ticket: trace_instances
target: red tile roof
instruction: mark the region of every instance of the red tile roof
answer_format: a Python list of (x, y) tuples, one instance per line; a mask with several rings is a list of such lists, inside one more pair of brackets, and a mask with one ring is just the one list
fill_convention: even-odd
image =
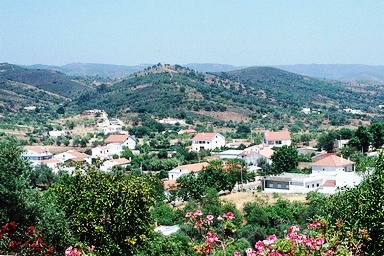
[(277, 132), (264, 132), (264, 136), (267, 141), (271, 141), (286, 140), (290, 140), (291, 138), (290, 133), (287, 131), (281, 131)]
[(86, 154), (78, 151), (76, 150), (68, 150), (67, 153), (73, 156), (75, 156), (75, 158), (87, 158), (90, 156)]
[(45, 147), (41, 147), (37, 146), (35, 147), (27, 147), (27, 149), (34, 152), (39, 153), (49, 152), (49, 150)]
[(259, 150), (258, 154), (259, 154), (267, 158), (271, 158), (274, 152), (274, 150), (269, 148), (267, 148)]
[(164, 181), (163, 184), (164, 189), (168, 190), (172, 190), (176, 189), (176, 188), (178, 184), (177, 182), (176, 184), (176, 180), (166, 180), (168, 181)]
[(325, 154), (320, 154), (316, 156), (313, 157), (313, 160), (316, 161), (323, 159), (329, 156), (336, 155), (336, 153), (323, 153)]
[(118, 158), (120, 159), (115, 159), (112, 161), (116, 162), (116, 163), (121, 165), (130, 163), (130, 161), (128, 159), (124, 158)]
[(53, 163), (51, 164), (57, 163), (61, 163), (61, 161), (56, 159), (48, 159), (46, 160), (41, 160), (40, 163), (43, 164), (48, 164)]
[(205, 141), (214, 139), (214, 137), (219, 133), (199, 133), (192, 139), (194, 140), (198, 140)]
[(199, 163), (183, 165), (179, 166), (173, 169), (180, 169), (189, 172), (198, 172), (202, 171), (205, 167), (209, 165), (207, 162), (203, 162)]
[(330, 155), (332, 156), (329, 156), (320, 160), (310, 164), (312, 166), (332, 166), (330, 167), (343, 166), (350, 165), (354, 164), (354, 162), (344, 158), (339, 157), (335, 155)]
[(113, 135), (109, 135), (107, 139), (106, 138), (105, 143), (122, 143), (128, 139), (129, 135), (125, 134), (115, 134)]
[(336, 180), (326, 180), (326, 181), (323, 185), (323, 186), (327, 186), (334, 187), (336, 186)]

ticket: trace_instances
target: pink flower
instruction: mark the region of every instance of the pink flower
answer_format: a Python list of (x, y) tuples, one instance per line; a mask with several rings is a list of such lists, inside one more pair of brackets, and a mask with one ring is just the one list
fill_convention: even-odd
[(208, 221), (212, 221), (214, 217), (213, 215), (207, 215), (206, 218)]
[(294, 233), (300, 230), (299, 226), (292, 226), (290, 227), (288, 232), (290, 233)]
[(264, 245), (269, 245), (274, 243), (277, 239), (276, 235), (272, 235), (270, 236), (265, 240), (263, 240)]
[(222, 221), (224, 219), (220, 216), (218, 216), (217, 219), (218, 221)]
[(310, 224), (306, 227), (308, 227), (308, 229), (312, 229), (320, 226), (323, 224), (319, 221), (314, 221), (314, 222)]
[(208, 255), (210, 252), (212, 248), (212, 246), (211, 245), (207, 245), (205, 248), (205, 253)]
[(219, 240), (217, 235), (215, 234), (210, 233), (212, 232), (208, 232), (206, 240), (207, 243), (213, 243)]
[(234, 256), (241, 256), (241, 253), (237, 251), (235, 253), (234, 251)]
[(202, 212), (200, 210), (196, 210), (193, 214), (193, 216), (202, 216)]
[(249, 247), (246, 251), (246, 255), (249, 256), (253, 256), (254, 255), (254, 251), (250, 248)]
[(258, 241), (257, 243), (256, 241), (255, 248), (258, 252), (262, 252), (264, 249), (265, 244), (264, 243), (263, 241)]
[(65, 251), (65, 256), (80, 256), (82, 253), (83, 252), (79, 249), (75, 247), (69, 246), (71, 247), (68, 247)]
[(320, 246), (324, 244), (325, 240), (322, 238), (316, 238), (315, 242), (317, 246)]
[(283, 254), (277, 251), (273, 252), (270, 254), (268, 255), (273, 256), (283, 256)]
[(228, 212), (224, 214), (223, 213), (223, 217), (229, 219), (227, 220), (231, 220), (235, 217), (234, 216), (233, 212)]
[(198, 228), (202, 227), (203, 223), (202, 219), (200, 219), (195, 223), (194, 227), (197, 228)]
[(189, 218), (193, 216), (193, 213), (191, 212), (187, 212), (185, 216), (187, 218)]

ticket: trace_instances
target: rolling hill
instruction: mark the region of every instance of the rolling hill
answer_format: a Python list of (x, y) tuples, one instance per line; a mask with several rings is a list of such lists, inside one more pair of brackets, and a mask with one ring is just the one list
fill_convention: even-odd
[(125, 116), (130, 117), (142, 114), (147, 114), (153, 117), (172, 117), (186, 119), (190, 121), (235, 122), (251, 120), (264, 125), (278, 121), (282, 123), (308, 122), (317, 118), (320, 123), (324, 118), (320, 116), (316, 117), (305, 116), (301, 111), (304, 107), (313, 109), (320, 113), (327, 113), (329, 118), (349, 123), (347, 116), (341, 113), (343, 108), (360, 109), (365, 114), (361, 118), (370, 119), (368, 115), (381, 114), (378, 105), (384, 103), (383, 89), (381, 85), (369, 86), (318, 79), (293, 73), (270, 67), (254, 67), (226, 72), (212, 73), (201, 73), (187, 67), (158, 64), (132, 74), (126, 78), (103, 84), (91, 82), (84, 82), (85, 77), (71, 77), (56, 71), (27, 69), (8, 64), (0, 64), (0, 88), (3, 92), (0, 98), (0, 104), (18, 107), (29, 105), (55, 105), (56, 110), (59, 105), (64, 103), (65, 109), (73, 113), (79, 113), (86, 109), (103, 109), (113, 116)]
[(71, 98), (79, 95), (90, 89), (89, 86), (81, 82), (81, 79), (74, 78), (66, 75), (57, 71), (41, 69), (28, 69), (18, 66), (5, 63), (1, 63), (0, 66), (0, 83), (10, 84), (17, 83), (32, 86), (41, 90), (67, 98)]
[(200, 73), (185, 67), (165, 65), (158, 65), (144, 71), (136, 73), (117, 83), (102, 90), (99, 88), (96, 94), (89, 93), (81, 96), (73, 102), (82, 109), (101, 107), (113, 115), (120, 113), (145, 113), (159, 117), (164, 117), (168, 116), (182, 118), (189, 116), (209, 118), (213, 120), (243, 120), (258, 119), (267, 114), (276, 119), (280, 116), (290, 117), (295, 115), (305, 107), (309, 107), (323, 111), (331, 108), (335, 111), (345, 108), (351, 108), (360, 109), (365, 112), (371, 111), (370, 107), (379, 105), (384, 99), (379, 87), (369, 87), (361, 88), (338, 82), (321, 80), (288, 72), (270, 67), (257, 67), (213, 74), (209, 73)]

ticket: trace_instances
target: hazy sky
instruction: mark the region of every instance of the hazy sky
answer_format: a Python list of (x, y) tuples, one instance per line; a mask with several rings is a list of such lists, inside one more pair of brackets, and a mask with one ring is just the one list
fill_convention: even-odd
[(297, 64), (355, 64), (384, 65), (384, 0), (201, 0), (104, 0), (0, 0), (0, 61), (15, 64), (43, 64), (62, 65), (75, 62), (131, 65), (165, 63), (171, 64), (210, 63), (230, 64), (237, 66)]

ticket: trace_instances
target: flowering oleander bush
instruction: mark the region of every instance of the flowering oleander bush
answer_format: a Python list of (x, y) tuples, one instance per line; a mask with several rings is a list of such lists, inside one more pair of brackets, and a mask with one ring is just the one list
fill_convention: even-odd
[(65, 251), (65, 256), (91, 256), (95, 254), (93, 252), (95, 248), (94, 246), (86, 246), (85, 249), (81, 249), (82, 246), (72, 247), (74, 246), (69, 246)]
[[(344, 229), (341, 221), (338, 222), (335, 227), (330, 227), (325, 220), (320, 221), (315, 221), (309, 225), (301, 234), (299, 225), (290, 227), (285, 237), (286, 238), (279, 239), (274, 235), (269, 236), (264, 241), (259, 241), (255, 244), (254, 249), (250, 248), (244, 253), (248, 256), (260, 255), (267, 256), (290, 256), (313, 255), (351, 255), (360, 256), (364, 255), (364, 247), (369, 238), (367, 231), (360, 229), (357, 233)], [(235, 252), (233, 256), (239, 256), (244, 255), (239, 252)]]
[(0, 254), (30, 255), (42, 256), (55, 254), (55, 250), (53, 246), (47, 245), (43, 240), (41, 231), (35, 230), (35, 226), (30, 226), (27, 231), (23, 233), (18, 230), (16, 222), (10, 222), (0, 227)]
[[(228, 212), (222, 215), (215, 217), (213, 215), (209, 215), (203, 216), (203, 214), (199, 209), (194, 212), (187, 212), (185, 217), (187, 222), (192, 224), (195, 229), (197, 229), (201, 237), (204, 239), (202, 243), (199, 243), (199, 241), (194, 241), (193, 246), (197, 253), (201, 255), (208, 255), (212, 252), (214, 252), (217, 250), (222, 250), (224, 255), (226, 254), (226, 249), (228, 245), (234, 242), (233, 236), (236, 231), (236, 227), (233, 223), (234, 216), (233, 212)], [(213, 229), (214, 224), (219, 224), (219, 229)]]

